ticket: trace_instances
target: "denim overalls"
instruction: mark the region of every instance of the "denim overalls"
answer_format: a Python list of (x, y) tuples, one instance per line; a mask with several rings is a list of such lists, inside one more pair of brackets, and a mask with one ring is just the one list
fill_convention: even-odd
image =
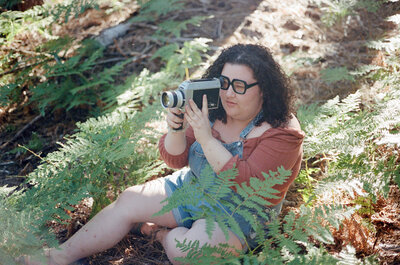
[[(169, 197), (172, 193), (186, 182), (190, 182), (194, 178), (201, 178), (201, 173), (204, 168), (209, 165), (207, 160), (199, 143), (195, 141), (190, 148), (188, 160), (189, 160), (189, 168), (185, 168), (180, 170), (165, 178), (166, 182), (165, 187)], [(243, 142), (254, 127), (257, 121), (261, 118), (262, 113), (260, 112), (247, 126), (240, 134), (240, 140), (232, 143), (222, 143), (225, 148), (234, 156), (237, 155), (242, 159), (243, 153)], [(192, 217), (191, 213), (201, 211), (199, 206), (207, 204), (207, 202), (199, 202), (198, 206), (187, 205), (183, 205), (172, 210), (174, 216), (179, 226), (183, 226), (190, 229), (194, 221), (194, 220), (182, 220), (188, 217)], [(249, 247), (244, 242), (246, 241), (251, 249), (256, 246), (255, 238), (256, 234), (251, 228), (251, 225), (241, 216), (235, 213), (233, 216), (240, 226), (243, 233), (246, 237), (246, 240), (239, 238), (245, 250)], [(282, 202), (277, 205), (265, 210), (274, 210), (278, 215), (282, 206)], [(232, 196), (235, 196), (235, 192), (232, 189)], [(228, 208), (224, 207), (224, 210), (230, 212)], [(211, 122), (211, 127), (214, 125)]]

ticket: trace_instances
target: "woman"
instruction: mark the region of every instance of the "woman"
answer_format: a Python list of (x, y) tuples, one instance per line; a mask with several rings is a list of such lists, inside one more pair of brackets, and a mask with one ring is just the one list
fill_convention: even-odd
[(230, 247), (229, 251), (233, 252), (247, 248), (245, 243), (253, 240), (250, 226), (242, 220), (238, 220), (246, 238), (240, 238), (230, 230), (228, 240), (217, 224), (210, 239), (205, 232), (205, 219), (183, 222), (184, 218), (190, 216), (190, 209), (176, 209), (161, 216), (152, 215), (162, 209), (164, 200), (185, 181), (194, 177), (202, 178), (201, 170), (209, 164), (216, 174), (236, 166), (238, 174), (235, 180), (239, 183), (246, 181), (251, 177), (263, 178), (262, 172), (276, 171), (279, 165), (292, 172), (286, 183), (273, 187), (280, 192), (277, 199), (269, 199), (275, 211), (279, 212), (287, 190), (299, 172), (302, 155), (302, 143), (304, 136), (296, 119), (292, 113), (292, 94), (285, 76), (266, 48), (258, 45), (238, 45), (225, 49), (207, 71), (204, 77), (217, 77), (224, 81), (220, 93), (221, 104), (219, 108), (209, 113), (207, 107), (207, 98), (203, 97), (203, 109), (199, 110), (192, 100), (186, 106), (183, 120), (176, 115), (182, 112), (178, 109), (170, 109), (167, 115), (167, 123), (170, 129), (176, 129), (183, 123), (187, 129), (178, 131), (171, 130), (160, 139), (159, 146), (160, 153), (165, 162), (172, 167), (179, 168), (189, 165), (189, 170), (181, 170), (168, 177), (158, 179), (126, 189), (115, 202), (106, 207), (59, 248), (48, 252), (49, 264), (68, 264), (83, 257), (108, 249), (116, 244), (134, 227), (147, 235), (153, 234), (157, 240), (161, 242), (171, 262), (176, 263), (174, 258), (185, 256), (176, 246), (176, 240), (198, 240), (201, 245), (207, 243), (215, 247), (220, 243), (227, 243)]

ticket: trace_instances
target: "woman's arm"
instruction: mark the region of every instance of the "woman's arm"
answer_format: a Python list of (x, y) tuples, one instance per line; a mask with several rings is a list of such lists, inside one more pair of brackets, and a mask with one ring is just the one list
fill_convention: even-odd
[(159, 151), (161, 157), (167, 165), (173, 168), (182, 168), (188, 164), (188, 154), (189, 148), (194, 141), (195, 141), (192, 129), (190, 127), (186, 130), (174, 131), (173, 129), (181, 126), (185, 127), (187, 122), (178, 116), (178, 115), (182, 113), (180, 109), (169, 109), (167, 116), (167, 123), (170, 129), (168, 133), (162, 136), (159, 142)]
[(201, 146), (203, 150), (204, 154), (213, 170), (217, 173), (219, 173), (226, 163), (233, 157), (231, 153), (223, 146), (221, 142), (216, 139), (212, 134), (211, 128), (208, 116), (207, 99), (205, 95), (203, 97), (203, 106), (202, 110), (199, 110), (195, 103), (190, 99), (189, 104), (186, 108), (186, 112), (185, 117), (193, 129), (194, 135), (196, 140)]
[(238, 169), (238, 174), (234, 180), (238, 183), (246, 182), (248, 183), (251, 177), (256, 177), (263, 180), (264, 178), (263, 173), (276, 172), (278, 167), (282, 166), (287, 170), (291, 170), (292, 173), (285, 183), (272, 187), (280, 192), (277, 195), (280, 199), (267, 199), (274, 205), (280, 202), (299, 172), (302, 159), (302, 144), (304, 137), (304, 133), (299, 130), (291, 128), (273, 128), (266, 131), (261, 137), (246, 140), (244, 144), (243, 157), (235, 156), (225, 164), (221, 171), (225, 171), (234, 167)]
[(179, 169), (187, 165), (188, 165), (188, 159), (189, 147), (191, 144), (186, 143), (186, 147), (184, 151), (181, 153), (177, 155), (170, 154), (167, 150), (165, 146), (165, 141), (167, 137), (167, 134), (165, 134), (160, 138), (158, 147), (160, 155), (163, 161), (170, 167)]
[(223, 146), (221, 142), (216, 139), (216, 138), (213, 137), (202, 144), (201, 144), (204, 154), (207, 159), (207, 160), (214, 171), (214, 172), (219, 173), (224, 166), (229, 161), (233, 158), (232, 154)]
[(187, 142), (186, 140), (186, 136), (184, 130), (183, 132), (179, 131), (180, 132), (169, 131), (171, 132), (168, 132), (165, 138), (164, 143), (165, 150), (170, 154), (176, 156), (181, 154), (185, 151)]
[(179, 116), (183, 114), (180, 109), (176, 108), (170, 108), (167, 114), (167, 123), (169, 127), (169, 131), (164, 141), (164, 145), (167, 152), (172, 155), (180, 155), (185, 151), (186, 147), (186, 141), (185, 132), (183, 129), (179, 130), (176, 130), (177, 128), (186, 126), (184, 119)]

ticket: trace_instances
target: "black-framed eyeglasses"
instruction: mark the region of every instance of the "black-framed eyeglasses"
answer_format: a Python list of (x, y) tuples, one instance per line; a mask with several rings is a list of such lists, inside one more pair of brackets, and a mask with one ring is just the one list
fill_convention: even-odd
[(258, 82), (253, 83), (251, 84), (247, 84), (247, 82), (239, 79), (235, 79), (231, 80), (227, 77), (223, 75), (220, 76), (221, 84), (221, 89), (224, 90), (228, 90), (229, 86), (231, 86), (232, 84), (233, 91), (238, 94), (245, 94), (247, 89), (252, 87), (258, 84)]

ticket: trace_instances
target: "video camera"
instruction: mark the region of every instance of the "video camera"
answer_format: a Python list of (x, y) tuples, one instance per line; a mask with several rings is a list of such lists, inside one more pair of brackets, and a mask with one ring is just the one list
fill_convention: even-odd
[(208, 109), (217, 109), (220, 103), (219, 91), (221, 87), (221, 80), (217, 78), (213, 78), (211, 79), (207, 79), (187, 80), (183, 82), (179, 85), (178, 89), (174, 91), (166, 91), (162, 93), (161, 98), (161, 103), (164, 108), (181, 108), (184, 112), (184, 106), (188, 103), (189, 99), (193, 99), (199, 109), (202, 109), (203, 95), (207, 95)]

